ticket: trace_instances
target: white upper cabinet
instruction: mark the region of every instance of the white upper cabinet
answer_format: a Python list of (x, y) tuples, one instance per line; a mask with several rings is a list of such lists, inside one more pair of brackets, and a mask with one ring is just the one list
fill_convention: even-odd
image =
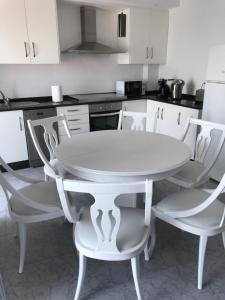
[(150, 20), (149, 31), (150, 33), (149, 38), (150, 38), (148, 46), (149, 55), (148, 58), (149, 64), (166, 64), (167, 60), (167, 53), (168, 37), (169, 19), (169, 15), (168, 11), (162, 11), (152, 10), (150, 14), (150, 17), (149, 22)]
[(0, 64), (14, 64), (19, 63), (23, 64), (30, 63), (29, 48), (26, 23), (26, 17), (24, 5), (24, 0), (0, 0), (0, 39), (1, 43), (0, 48)]
[(56, 0), (0, 0), (0, 38), (1, 42), (0, 53), (0, 64), (24, 64), (28, 63), (39, 64), (55, 64), (59, 63), (60, 59), (58, 32), (58, 26)]
[(119, 54), (119, 64), (165, 64), (167, 56), (168, 31), (169, 21), (169, 15), (168, 11), (160, 11), (147, 9), (137, 8), (131, 8), (123, 11), (127, 16), (127, 28), (126, 37), (118, 38), (118, 48), (126, 53)]
[(59, 58), (60, 54), (59, 47), (58, 31), (57, 16), (57, 9), (55, 0), (25, 0), (26, 8), (27, 22), (29, 39), (31, 48), (31, 62), (39, 64), (50, 64), (59, 63)]

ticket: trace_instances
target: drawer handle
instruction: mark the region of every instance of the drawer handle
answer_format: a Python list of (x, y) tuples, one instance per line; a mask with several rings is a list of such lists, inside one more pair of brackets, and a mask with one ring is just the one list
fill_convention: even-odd
[(69, 119), (68, 121), (70, 122), (75, 121), (80, 121), (80, 119)]
[(76, 112), (81, 110), (78, 109), (73, 109), (69, 110), (66, 111), (70, 112)]
[(75, 129), (70, 129), (70, 131), (74, 131), (81, 130), (81, 128), (73, 128)]

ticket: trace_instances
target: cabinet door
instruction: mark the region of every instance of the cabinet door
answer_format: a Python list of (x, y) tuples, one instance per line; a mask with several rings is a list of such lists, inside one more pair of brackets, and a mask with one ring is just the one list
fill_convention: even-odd
[(30, 63), (29, 48), (27, 31), (26, 22), (26, 17), (24, 5), (24, 0), (0, 0), (0, 47), (0, 64), (25, 64)]
[(58, 29), (56, 0), (25, 0), (25, 4), (27, 19), (28, 32), (31, 50), (31, 62), (34, 64), (55, 64), (59, 63), (59, 56), (60, 58), (59, 50)]
[(169, 16), (169, 12), (167, 11), (151, 11), (151, 15), (149, 19), (149, 35), (148, 40), (149, 38), (148, 51), (148, 63), (151, 64), (165, 64), (167, 60), (167, 50), (168, 38)]
[[(156, 132), (159, 133), (174, 137), (174, 138), (181, 139), (184, 133), (185, 127), (187, 121), (189, 117), (195, 118), (199, 118), (199, 110), (188, 108), (170, 104), (162, 103), (156, 101), (148, 100), (148, 111), (153, 110), (157, 112), (157, 128)], [(191, 126), (187, 135), (185, 142), (190, 148), (194, 155), (195, 143), (196, 143), (197, 127)]]
[(161, 120), (162, 107), (162, 103), (155, 101), (151, 100), (147, 100), (147, 112), (153, 112), (157, 113), (157, 117), (156, 132), (158, 133), (162, 133), (163, 135), (163, 123), (164, 125), (162, 118)]
[(148, 46), (149, 28), (150, 10), (146, 9), (142, 9), (137, 8), (133, 9), (130, 9), (130, 43), (129, 47), (130, 61), (131, 64), (148, 64)]
[(12, 111), (8, 112), (0, 112), (0, 139), (1, 141), (0, 154), (7, 163), (22, 161), (28, 159), (27, 147), (25, 133), (23, 115), (23, 111)]
[[(191, 118), (198, 118), (199, 116), (199, 110), (176, 106), (176, 113), (174, 110), (174, 114), (176, 114), (175, 118), (176, 122), (176, 129), (174, 137), (178, 138), (179, 139), (183, 136), (186, 124), (188, 119)], [(195, 143), (196, 145), (197, 128), (196, 126), (190, 126), (187, 136), (184, 142), (189, 146), (192, 151), (194, 157)]]
[[(133, 101), (124, 101), (123, 104), (123, 110), (133, 112), (147, 112), (147, 100), (135, 100)], [(132, 120), (131, 118), (124, 117), (123, 120), (123, 129), (128, 130), (131, 128)]]

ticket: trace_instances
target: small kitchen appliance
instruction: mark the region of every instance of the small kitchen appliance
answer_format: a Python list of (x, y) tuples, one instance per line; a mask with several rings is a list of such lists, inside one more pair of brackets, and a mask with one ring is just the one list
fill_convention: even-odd
[(116, 94), (126, 96), (140, 96), (142, 95), (143, 85), (142, 81), (116, 81)]
[(171, 98), (175, 100), (181, 100), (182, 96), (182, 91), (185, 84), (185, 82), (183, 80), (179, 79), (170, 79), (167, 81), (172, 81), (171, 88)]
[(171, 94), (170, 88), (168, 84), (167, 85), (167, 80), (162, 78), (158, 80), (159, 88), (159, 95), (157, 95), (161, 98), (170, 98)]
[(205, 85), (206, 83), (204, 82), (201, 87), (201, 88), (196, 90), (196, 94), (195, 101), (198, 102), (203, 102), (204, 98), (205, 90)]

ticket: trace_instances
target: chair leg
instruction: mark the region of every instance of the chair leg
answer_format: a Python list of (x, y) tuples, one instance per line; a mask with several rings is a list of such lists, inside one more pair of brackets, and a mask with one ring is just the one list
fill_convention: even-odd
[(18, 224), (18, 229), (20, 245), (20, 260), (19, 269), (19, 273), (22, 273), (23, 271), (24, 264), (26, 251), (26, 245), (27, 233), (27, 229), (25, 224), (21, 223)]
[(222, 238), (224, 247), (225, 249), (225, 232), (222, 233)]
[(82, 286), (84, 281), (86, 270), (87, 258), (80, 253), (79, 254), (79, 271), (77, 287), (75, 296), (74, 300), (79, 300), (80, 298), (80, 294)]
[(199, 245), (199, 250), (198, 267), (198, 289), (202, 290), (203, 273), (204, 266), (205, 254), (206, 250), (207, 242), (208, 237), (206, 236), (200, 236)]
[[(147, 244), (144, 251), (145, 255), (145, 260), (148, 261), (149, 261), (152, 256), (155, 246), (156, 242), (156, 230), (155, 226), (156, 218), (152, 215), (151, 225), (150, 242), (150, 246), (149, 243), (147, 243)], [(149, 247), (147, 246), (149, 245)]]
[(137, 295), (138, 300), (142, 300), (142, 299), (140, 291), (140, 265), (139, 256), (135, 257), (131, 259), (132, 271), (135, 287)]

